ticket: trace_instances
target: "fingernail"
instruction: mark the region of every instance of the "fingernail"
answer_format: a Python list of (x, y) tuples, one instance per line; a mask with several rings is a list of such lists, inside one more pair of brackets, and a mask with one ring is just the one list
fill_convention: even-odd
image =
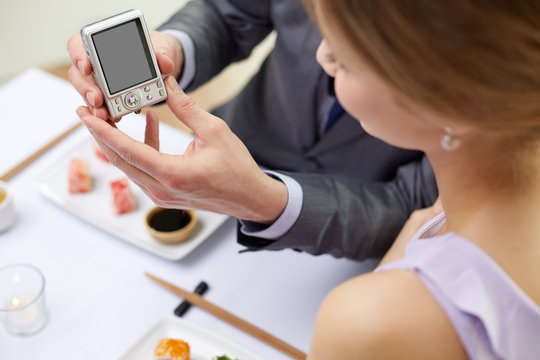
[(166, 81), (168, 89), (173, 92), (179, 92), (180, 90), (180, 88), (174, 76), (169, 76)]
[(93, 106), (95, 107), (94, 96), (93, 92), (89, 92), (86, 94), (86, 98), (89, 103)]
[(93, 116), (96, 117), (97, 117), (97, 109), (94, 107), (92, 110)]
[(83, 63), (82, 61), (78, 61), (77, 64), (77, 66), (79, 70), (83, 75), (84, 73)]

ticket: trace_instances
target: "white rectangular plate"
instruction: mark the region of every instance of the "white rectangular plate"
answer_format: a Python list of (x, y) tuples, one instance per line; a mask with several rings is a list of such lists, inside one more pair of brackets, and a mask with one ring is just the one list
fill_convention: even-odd
[(149, 360), (153, 359), (153, 352), (158, 342), (162, 338), (176, 338), (185, 341), (190, 345), (191, 357), (192, 360), (209, 360), (216, 356), (227, 355), (230, 359), (249, 360), (262, 360), (262, 358), (218, 335), (178, 318), (164, 318), (159, 321), (121, 356), (119, 360)]
[[(37, 186), (45, 196), (57, 204), (92, 224), (134, 245), (167, 259), (174, 260), (180, 259), (188, 254), (218, 228), (229, 216), (206, 211), (196, 211), (198, 224), (188, 240), (179, 244), (169, 245), (158, 242), (145, 230), (145, 215), (155, 205), (138, 186), (129, 180), (129, 185), (136, 199), (136, 210), (127, 214), (115, 215), (109, 182), (126, 176), (113, 165), (97, 157), (93, 138), (89, 134), (86, 139), (62, 156), (47, 169), (38, 180)], [(84, 194), (69, 194), (68, 189), (68, 170), (70, 161), (74, 158), (78, 158), (87, 160), (92, 178), (93, 188), (91, 192)], [(170, 142), (179, 149), (172, 149), (169, 153), (182, 154), (190, 139), (187, 135), (178, 132)], [(171, 140), (171, 132), (168, 137)]]

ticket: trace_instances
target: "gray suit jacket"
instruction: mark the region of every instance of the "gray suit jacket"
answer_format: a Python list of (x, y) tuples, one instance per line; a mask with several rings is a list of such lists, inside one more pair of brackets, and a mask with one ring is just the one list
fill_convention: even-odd
[(196, 0), (190, 2), (159, 29), (177, 29), (187, 32), (195, 43), (197, 72), (187, 92), (203, 84), (232, 62), (246, 58), (254, 47), (274, 29), (278, 33), (275, 47), (258, 72), (239, 95), (230, 102), (215, 110), (216, 114), (225, 120), (248, 148), (257, 162), (268, 168), (283, 171), (297, 180), (303, 188), (303, 206), (299, 219), (286, 235), (274, 241), (250, 237), (238, 232), (239, 242), (251, 249), (272, 249), (295, 248), (314, 254), (329, 253), (337, 257), (343, 256), (356, 259), (381, 256), (389, 247), (412, 210), (432, 204), (438, 194), (431, 166), (423, 154), (396, 148), (368, 135), (354, 118), (345, 113), (323, 137), (318, 136), (316, 87), (322, 76), (326, 76), (315, 60), (315, 53), (321, 37), (303, 8), (300, 0)]

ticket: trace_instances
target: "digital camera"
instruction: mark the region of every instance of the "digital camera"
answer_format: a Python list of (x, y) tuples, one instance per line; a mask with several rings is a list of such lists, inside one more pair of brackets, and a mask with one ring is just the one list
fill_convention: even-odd
[(142, 12), (138, 10), (130, 10), (85, 26), (80, 31), (82, 40), (93, 68), (95, 79), (104, 96), (104, 101), (113, 120), (132, 112), (139, 112), (142, 108), (167, 99), (167, 94), (154, 52), (150, 38)]

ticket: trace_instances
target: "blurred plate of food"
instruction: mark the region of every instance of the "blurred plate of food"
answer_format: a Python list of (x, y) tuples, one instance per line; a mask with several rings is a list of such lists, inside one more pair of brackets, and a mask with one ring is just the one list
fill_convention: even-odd
[(159, 358), (154, 356), (157, 347), (165, 345), (168, 341), (172, 341), (189, 344), (190, 360), (197, 360), (225, 359), (236, 360), (262, 360), (262, 358), (248, 350), (218, 335), (198, 326), (176, 317), (168, 317), (160, 320), (155, 324), (122, 355), (118, 360), (149, 360)]
[[(86, 138), (50, 164), (37, 180), (37, 185), (42, 194), (53, 202), (82, 219), (104, 230), (129, 243), (169, 260), (177, 260), (183, 258), (209, 237), (214, 231), (224, 223), (228, 216), (207, 211), (196, 210), (197, 223), (187, 239), (181, 243), (169, 244), (158, 241), (148, 231), (146, 225), (146, 214), (156, 206), (145, 193), (112, 164), (108, 162), (93, 140), (89, 133)], [(193, 136), (165, 124), (160, 124), (160, 143), (163, 152), (174, 154), (183, 154)], [(122, 119), (123, 126), (122, 130), (135, 139), (144, 137), (144, 119)], [(91, 185), (89, 188), (86, 176), (90, 177)]]

